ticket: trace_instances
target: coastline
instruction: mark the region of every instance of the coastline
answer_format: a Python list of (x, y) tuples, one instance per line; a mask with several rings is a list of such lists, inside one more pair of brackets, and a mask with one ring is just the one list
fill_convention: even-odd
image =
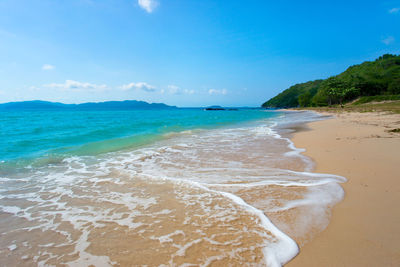
[(400, 114), (370, 113), (342, 113), (330, 114), (325, 113), (322, 115), (335, 115), (330, 119), (308, 123), (309, 131), (296, 131), (291, 138), (297, 148), (306, 148), (304, 154), (314, 160), (316, 166), (314, 171), (320, 173), (330, 173), (346, 177), (348, 181), (342, 185), (345, 191), (345, 198), (333, 208), (331, 220), (327, 228), (316, 236), (313, 240), (300, 248), (300, 253), (286, 266), (400, 266), (400, 253), (398, 247), (400, 240), (400, 210), (397, 206), (400, 201), (400, 178), (399, 174), (400, 144), (400, 133), (389, 133), (388, 130), (400, 127)]

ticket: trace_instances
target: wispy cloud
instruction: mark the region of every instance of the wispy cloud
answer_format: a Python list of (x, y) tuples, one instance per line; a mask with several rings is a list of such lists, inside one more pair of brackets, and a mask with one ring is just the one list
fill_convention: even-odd
[(225, 95), (229, 92), (225, 89), (220, 89), (222, 90), (214, 89), (209, 89), (208, 92), (210, 95)]
[(16, 36), (17, 35), (13, 33), (2, 29), (0, 29), (0, 35), (7, 37), (10, 37), (15, 38)]
[(172, 94), (177, 94), (180, 90), (181, 89), (177, 86), (173, 85), (168, 85), (169, 93)]
[(66, 89), (64, 90), (71, 89), (75, 89), (80, 90), (80, 89), (92, 91), (102, 91), (106, 89), (107, 89), (107, 85), (104, 84), (100, 85), (90, 83), (86, 82), (82, 82), (71, 80), (67, 80), (63, 83), (53, 83), (44, 85), (44, 86), (49, 88)]
[(400, 8), (393, 8), (388, 11), (391, 15), (392, 14), (399, 13), (400, 9)]
[(50, 64), (45, 64), (42, 66), (42, 70), (51, 70), (55, 69), (55, 66)]
[(195, 92), (195, 90), (183, 89), (182, 89), (179, 87), (175, 85), (168, 85), (168, 90), (170, 94), (178, 95), (181, 94), (194, 94)]
[(121, 89), (125, 91), (134, 89), (138, 90), (142, 90), (148, 92), (154, 92), (156, 89), (156, 87), (151, 85), (144, 82), (132, 83), (134, 82), (120, 86)]
[(388, 37), (383, 39), (382, 42), (387, 45), (389, 45), (395, 42), (395, 38), (392, 36), (388, 36)]
[(35, 86), (30, 86), (28, 87), (29, 91), (34, 91), (32, 92), (39, 91), (41, 88)]
[(156, 0), (138, 0), (138, 2), (139, 6), (147, 12), (150, 13), (152, 13), (154, 10), (159, 4)]

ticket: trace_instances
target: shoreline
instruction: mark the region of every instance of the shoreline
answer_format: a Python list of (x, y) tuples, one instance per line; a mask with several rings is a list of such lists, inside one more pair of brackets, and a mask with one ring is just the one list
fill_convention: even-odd
[(400, 134), (387, 132), (400, 127), (400, 114), (370, 113), (323, 113), (323, 115), (335, 115), (325, 120), (306, 123), (308, 130), (293, 132), (291, 139), (296, 147), (307, 149), (303, 154), (311, 158), (315, 163), (314, 172), (334, 174), (344, 176), (348, 181), (341, 185), (345, 191), (345, 198), (333, 207), (330, 222), (326, 229), (315, 236), (311, 241), (300, 248), (300, 253), (285, 266), (322, 266), (400, 266), (400, 253), (398, 247), (400, 240), (400, 210), (396, 205), (400, 200), (400, 177), (399, 173), (400, 145)]

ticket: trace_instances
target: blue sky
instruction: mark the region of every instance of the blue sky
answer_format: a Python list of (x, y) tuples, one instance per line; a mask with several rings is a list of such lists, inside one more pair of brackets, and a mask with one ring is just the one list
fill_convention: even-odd
[(181, 106), (202, 106), (216, 104), (228, 106), (258, 106), (271, 97), (293, 84), (330, 76), (342, 72), (349, 66), (367, 60), (372, 60), (385, 53), (400, 54), (400, 1), (284, 1), (134, 0), (0, 0), (0, 102), (17, 101), (38, 99), (70, 103), (130, 99), (158, 102)]

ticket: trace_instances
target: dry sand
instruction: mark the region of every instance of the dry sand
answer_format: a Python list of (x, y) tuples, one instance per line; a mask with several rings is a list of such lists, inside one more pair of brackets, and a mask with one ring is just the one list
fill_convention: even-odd
[(341, 175), (347, 178), (349, 182), (342, 184), (346, 194), (344, 200), (334, 207), (330, 224), (325, 230), (317, 235), (313, 240), (302, 247), (299, 255), (287, 265), (292, 267), (301, 266), (400, 266), (400, 133), (389, 133), (390, 129), (400, 128), (400, 115), (377, 113), (338, 113), (334, 118), (308, 124), (312, 131), (304, 131), (294, 134), (293, 141), (297, 147), (306, 149), (305, 154), (313, 159), (316, 163), (316, 172), (329, 173)]

